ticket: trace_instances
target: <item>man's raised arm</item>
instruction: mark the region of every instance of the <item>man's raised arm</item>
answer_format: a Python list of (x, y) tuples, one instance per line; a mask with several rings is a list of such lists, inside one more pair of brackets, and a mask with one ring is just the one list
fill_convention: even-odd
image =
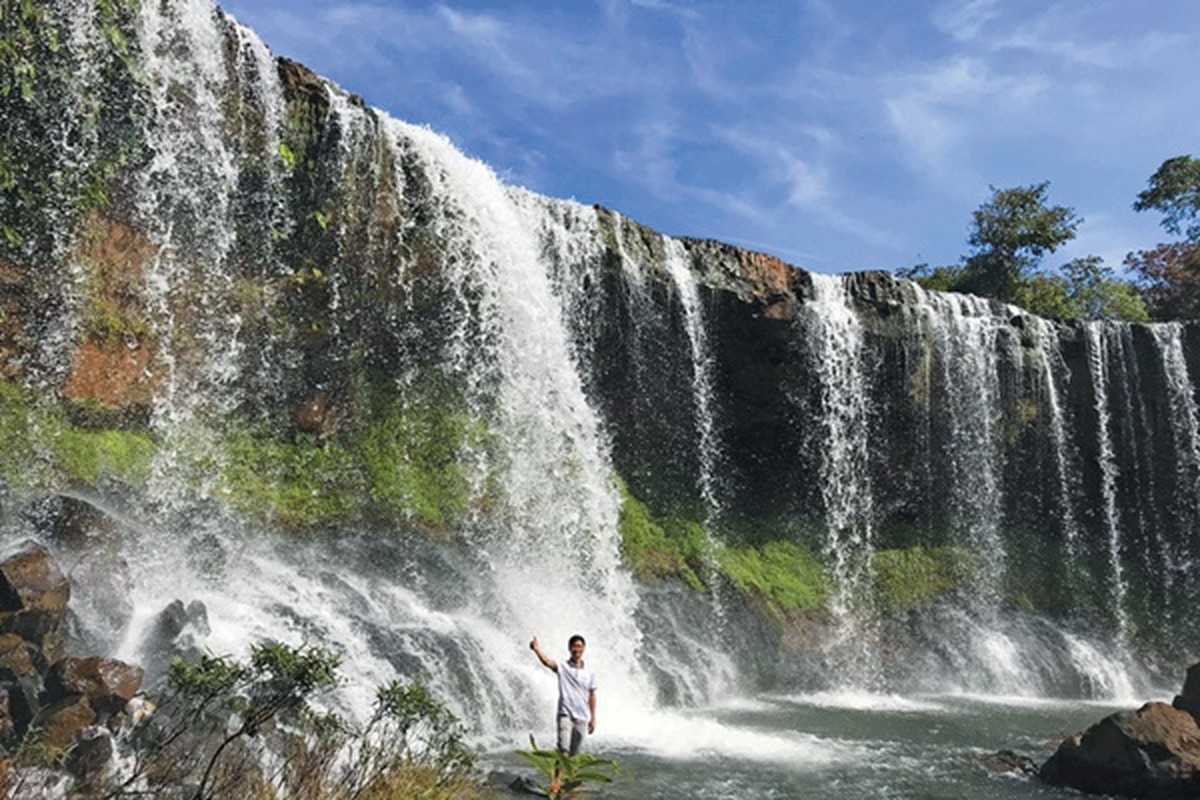
[(529, 646), (537, 656), (543, 665), (549, 669), (557, 672), (557, 663), (543, 652), (539, 646), (537, 638), (535, 636), (531, 641)]

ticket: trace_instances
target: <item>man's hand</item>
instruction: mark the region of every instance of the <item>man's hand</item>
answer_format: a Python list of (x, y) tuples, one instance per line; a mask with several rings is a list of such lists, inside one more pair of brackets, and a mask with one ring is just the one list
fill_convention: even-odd
[(589, 719), (588, 730), (589, 735), (593, 734), (595, 729), (595, 717), (594, 715)]
[(535, 653), (542, 664), (549, 669), (557, 671), (557, 663), (552, 659), (545, 655), (540, 648), (537, 638), (533, 637), (530, 642), (529, 647)]

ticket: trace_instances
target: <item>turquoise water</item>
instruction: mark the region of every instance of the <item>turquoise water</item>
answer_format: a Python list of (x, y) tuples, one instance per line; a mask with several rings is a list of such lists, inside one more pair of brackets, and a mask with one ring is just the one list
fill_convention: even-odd
[[(953, 800), (1012, 800), (1081, 797), (1076, 793), (1048, 787), (1018, 771), (1008, 771), (992, 756), (1005, 748), (1041, 762), (1051, 754), (1060, 739), (1125, 706), (1090, 701), (945, 695), (906, 697), (832, 693), (811, 695), (766, 695), (718, 709), (673, 716), (666, 713), (660, 740), (616, 741), (599, 731), (590, 741), (591, 752), (618, 760), (621, 769), (615, 783), (592, 791), (588, 796), (616, 800), (655, 798), (768, 798), (775, 800), (789, 798)], [(527, 774), (518, 761), (497, 753), (494, 766)], [(689, 744), (688, 720), (696, 734)]]

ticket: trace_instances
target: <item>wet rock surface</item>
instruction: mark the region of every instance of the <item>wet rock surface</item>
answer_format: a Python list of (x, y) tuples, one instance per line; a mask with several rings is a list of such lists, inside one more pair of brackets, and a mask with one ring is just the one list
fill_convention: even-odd
[[(0, 562), (0, 645), (0, 748), (9, 753), (22, 746), (30, 732), (35, 730), (39, 746), (67, 752), (64, 768), (75, 778), (75, 792), (88, 797), (112, 759), (114, 748), (110, 727), (125, 723), (125, 709), (141, 689), (144, 672), (140, 666), (101, 656), (63, 657), (70, 585), (48, 547), (29, 541), (10, 557)], [(56, 521), (92, 518), (86, 504), (62, 503), (63, 498), (49, 498), (38, 506)], [(80, 526), (69, 525), (63, 540), (68, 545), (82, 537), (89, 540), (93, 524), (81, 522)], [(180, 606), (185, 625), (203, 613)]]
[(94, 710), (112, 714), (122, 710), (140, 689), (144, 675), (142, 668), (116, 659), (94, 656), (85, 658), (65, 658), (53, 664), (45, 677), (44, 696), (53, 701), (74, 696), (85, 696)]
[(1143, 798), (1200, 798), (1200, 728), (1190, 714), (1163, 703), (1146, 703), (1140, 709), (1112, 714), (1090, 728), (1065, 740), (1038, 772), (1041, 779), (1053, 785), (1069, 787), (1088, 793)]

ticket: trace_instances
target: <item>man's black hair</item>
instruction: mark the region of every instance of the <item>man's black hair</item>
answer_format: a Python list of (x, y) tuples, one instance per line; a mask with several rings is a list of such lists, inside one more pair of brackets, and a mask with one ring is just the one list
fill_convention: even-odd
[(586, 646), (586, 641), (582, 635), (578, 634), (574, 634), (569, 638), (568, 643), (568, 649), (578, 640), (582, 644)]

